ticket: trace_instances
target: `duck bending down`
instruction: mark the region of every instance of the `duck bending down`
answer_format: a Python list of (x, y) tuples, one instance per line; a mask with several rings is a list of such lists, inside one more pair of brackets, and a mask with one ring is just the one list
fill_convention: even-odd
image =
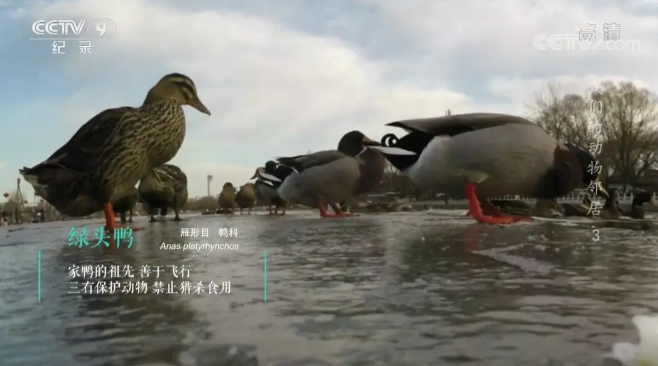
[(472, 216), (480, 223), (507, 224), (523, 218), (505, 215), (497, 210), (492, 217), (484, 215), (479, 203), (490, 206), (489, 198), (510, 195), (516, 195), (541, 199), (554, 199), (569, 193), (582, 184), (587, 185), (599, 175), (588, 172), (587, 166), (596, 162), (596, 157), (570, 144), (564, 144), (556, 140), (535, 124), (523, 118), (509, 115), (486, 113), (473, 113), (432, 118), (397, 121), (387, 125), (405, 129), (409, 134), (399, 139), (390, 133), (382, 138), (382, 146), (393, 147), (415, 152), (415, 155), (400, 155), (382, 151), (389, 162), (424, 189), (458, 195), (465, 191)]
[[(381, 144), (368, 138), (362, 133), (358, 131), (351, 131), (343, 136), (339, 142), (337, 150), (327, 150), (305, 155), (290, 157), (284, 157), (276, 159), (279, 164), (291, 168), (291, 174), (287, 176), (278, 189), (279, 196), (288, 202), (301, 204), (319, 209), (322, 218), (351, 216), (341, 210), (337, 203), (347, 200), (357, 194), (363, 193), (378, 183), (381, 175), (370, 175), (372, 171), (378, 169), (377, 157), (379, 154), (365, 154), (367, 149)], [(334, 211), (333, 215), (329, 214), (326, 208), (328, 203)], [(412, 152), (404, 151), (402, 153), (413, 154)]]
[[(282, 211), (281, 215), (285, 215), (287, 206), (287, 204), (279, 195), (277, 191), (286, 176), (287, 176), (293, 172), (290, 168), (278, 165), (275, 161), (268, 161), (264, 167), (257, 168), (255, 174), (251, 179), (256, 179), (254, 184), (256, 189), (268, 204), (268, 210), (270, 215), (274, 214), (277, 215), (280, 207)], [(270, 178), (274, 176), (274, 180)], [(273, 213), (272, 207), (274, 207), (274, 211)]]
[(141, 200), (151, 207), (149, 211), (151, 222), (155, 221), (154, 214), (159, 208), (161, 216), (166, 216), (169, 208), (173, 209), (175, 214), (174, 221), (180, 221), (179, 212), (187, 202), (188, 199), (187, 176), (179, 167), (172, 164), (163, 164), (163, 165), (153, 169), (145, 176), (140, 180), (138, 189)]
[(652, 194), (643, 191), (636, 194), (633, 199), (631, 205), (630, 211), (624, 211), (620, 209), (619, 210), (623, 216), (630, 217), (634, 219), (645, 219), (645, 212), (642, 206), (644, 203), (648, 203), (655, 207), (658, 206)]
[[(133, 210), (139, 200), (139, 196), (137, 188), (133, 188), (128, 195), (125, 196), (113, 203), (113, 207), (114, 213), (118, 213), (120, 216), (120, 220), (121, 224), (125, 224), (132, 221)], [(127, 220), (126, 216), (127, 211), (130, 215)]]
[(174, 73), (163, 77), (149, 91), (142, 105), (136, 108), (124, 107), (105, 110), (94, 117), (80, 128), (70, 140), (45, 161), (31, 168), (22, 168), (19, 173), (34, 187), (35, 192), (63, 214), (72, 217), (86, 216), (104, 210), (107, 229), (111, 232), (116, 228), (112, 203), (124, 196), (153, 168), (166, 163), (176, 155), (184, 140), (186, 123), (182, 105), (189, 105), (203, 113), (210, 115), (209, 111), (199, 99), (194, 82), (185, 75)]

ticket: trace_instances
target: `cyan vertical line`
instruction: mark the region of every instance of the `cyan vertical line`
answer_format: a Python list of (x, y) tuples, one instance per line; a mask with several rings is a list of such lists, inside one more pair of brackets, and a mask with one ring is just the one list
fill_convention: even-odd
[(38, 254), (38, 302), (41, 302), (41, 251), (39, 251)]
[(264, 265), (264, 273), (263, 278), (264, 290), (263, 294), (264, 302), (268, 301), (267, 300), (267, 253), (268, 252), (264, 251), (264, 255), (263, 259)]

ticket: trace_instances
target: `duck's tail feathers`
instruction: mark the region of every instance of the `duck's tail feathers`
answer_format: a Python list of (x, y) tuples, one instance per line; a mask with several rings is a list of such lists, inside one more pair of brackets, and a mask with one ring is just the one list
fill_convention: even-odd
[(58, 164), (40, 164), (32, 168), (23, 167), (19, 172), (27, 182), (31, 184), (34, 189), (35, 193), (45, 199), (47, 199), (48, 194), (47, 194), (49, 186), (64, 187), (71, 187), (77, 179), (81, 177), (81, 173), (79, 172), (68, 169)]

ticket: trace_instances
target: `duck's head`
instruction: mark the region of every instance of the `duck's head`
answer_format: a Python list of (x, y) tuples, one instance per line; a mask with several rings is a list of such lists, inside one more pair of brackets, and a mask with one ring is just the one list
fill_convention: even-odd
[(657, 206), (657, 204), (653, 197), (653, 195), (647, 192), (643, 191), (636, 194), (632, 202), (632, 206), (640, 206), (643, 204), (648, 202), (650, 204), (654, 206)]
[(235, 190), (235, 188), (231, 182), (226, 182), (223, 186), (223, 190), (231, 190), (229, 189)]
[[(607, 199), (611, 196), (601, 185), (600, 178), (600, 165), (595, 156), (587, 151), (583, 150), (572, 144), (566, 144), (567, 147), (572, 154), (576, 157), (582, 168), (582, 183), (589, 187), (592, 182), (598, 186), (597, 190), (594, 193)], [(599, 167), (599, 169), (595, 169), (595, 167)]]
[(188, 105), (207, 115), (211, 115), (211, 113), (198, 97), (196, 87), (193, 81), (188, 77), (182, 74), (176, 73), (172, 73), (161, 78), (156, 85), (152, 87), (146, 97), (145, 104), (152, 100), (165, 99), (173, 100), (182, 105)]
[(366, 148), (372, 146), (378, 146), (382, 145), (378, 142), (370, 139), (361, 132), (359, 131), (351, 131), (344, 135), (339, 142), (337, 150), (348, 155), (352, 156), (356, 156), (360, 154)]

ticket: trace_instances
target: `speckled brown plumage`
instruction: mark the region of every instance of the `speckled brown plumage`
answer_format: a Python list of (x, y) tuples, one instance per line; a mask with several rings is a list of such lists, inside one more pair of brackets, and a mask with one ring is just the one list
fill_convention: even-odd
[[(133, 188), (130, 193), (118, 200), (114, 202), (112, 202), (113, 206), (114, 212), (120, 214), (120, 219), (121, 223), (132, 222), (132, 218), (133, 210), (139, 199), (137, 188)], [(131, 213), (128, 219), (125, 216), (127, 212)]]
[(70, 216), (84, 216), (105, 209), (107, 225), (112, 225), (108, 217), (113, 215), (107, 206), (126, 195), (152, 168), (164, 164), (173, 158), (180, 148), (185, 136), (185, 119), (182, 105), (189, 105), (206, 114), (211, 114), (198, 98), (195, 85), (189, 77), (181, 74), (170, 74), (163, 77), (148, 93), (142, 106), (137, 108), (123, 107), (104, 111), (90, 120), (61, 148), (47, 160), (31, 168), (24, 168), (20, 172), (34, 187), (36, 192), (63, 214)]
[(140, 199), (150, 207), (149, 213), (151, 217), (151, 221), (155, 221), (153, 215), (155, 210), (159, 209), (163, 216), (167, 214), (167, 209), (171, 208), (175, 211), (175, 216), (174, 220), (180, 220), (179, 213), (180, 209), (187, 203), (188, 198), (187, 177), (183, 171), (178, 167), (172, 164), (163, 164), (163, 165), (153, 169), (145, 176), (141, 179), (138, 188)]
[(238, 192), (235, 197), (235, 201), (239, 208), (241, 215), (244, 208), (248, 209), (249, 215), (254, 205), (256, 200), (256, 196), (253, 183), (247, 183), (242, 186)]
[(236, 190), (232, 183), (228, 182), (223, 185), (223, 188), (219, 195), (218, 199), (219, 207), (226, 213), (232, 213), (234, 209), (238, 208), (238, 207), (235, 201), (236, 195)]

